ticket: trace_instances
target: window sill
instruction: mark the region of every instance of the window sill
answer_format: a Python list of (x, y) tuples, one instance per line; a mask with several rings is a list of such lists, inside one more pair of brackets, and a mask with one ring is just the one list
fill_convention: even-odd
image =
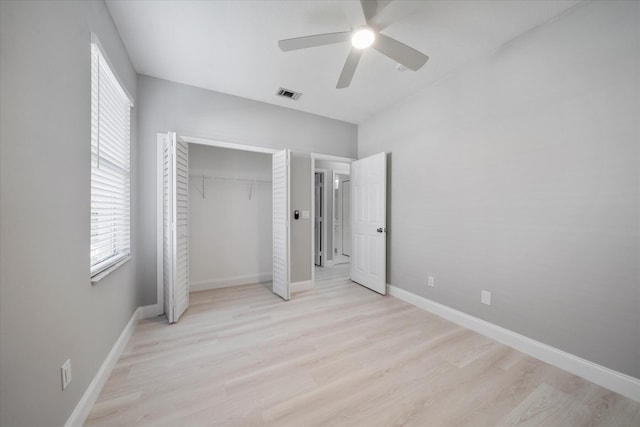
[(91, 284), (95, 284), (99, 282), (111, 273), (124, 264), (130, 260), (131, 260), (132, 256), (127, 256), (120, 261), (104, 270), (92, 277), (91, 278)]

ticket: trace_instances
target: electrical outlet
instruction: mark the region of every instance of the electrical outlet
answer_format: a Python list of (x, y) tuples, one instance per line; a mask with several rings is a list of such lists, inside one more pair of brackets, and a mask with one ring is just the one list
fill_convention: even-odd
[(61, 373), (62, 389), (64, 390), (68, 386), (72, 379), (71, 372), (71, 366), (70, 359), (67, 359), (64, 363), (61, 368)]
[(491, 305), (491, 292), (483, 290), (481, 292), (481, 303), (488, 305)]
[(430, 287), (435, 287), (435, 281), (433, 276), (428, 276), (428, 280), (427, 285)]

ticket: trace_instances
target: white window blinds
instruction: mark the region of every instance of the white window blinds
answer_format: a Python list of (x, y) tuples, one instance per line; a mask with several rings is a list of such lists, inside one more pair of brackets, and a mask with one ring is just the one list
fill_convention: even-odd
[(98, 45), (91, 43), (91, 154), (90, 271), (92, 277), (130, 256), (130, 110), (132, 103), (112, 72)]

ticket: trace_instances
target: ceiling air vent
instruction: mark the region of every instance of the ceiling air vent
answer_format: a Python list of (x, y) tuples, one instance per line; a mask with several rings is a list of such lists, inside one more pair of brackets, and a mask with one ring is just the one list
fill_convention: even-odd
[(277, 93), (277, 95), (282, 97), (289, 98), (295, 100), (299, 99), (299, 97), (303, 94), (291, 90), (280, 87)]

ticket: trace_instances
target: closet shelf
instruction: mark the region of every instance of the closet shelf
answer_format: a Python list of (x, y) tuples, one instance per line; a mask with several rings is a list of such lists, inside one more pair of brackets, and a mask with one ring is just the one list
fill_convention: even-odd
[(270, 180), (264, 180), (252, 178), (231, 177), (227, 176), (195, 175), (189, 175), (190, 182), (201, 181), (201, 190), (196, 187), (198, 191), (202, 196), (203, 200), (205, 197), (205, 181), (210, 180), (224, 181), (231, 182), (243, 182), (251, 184), (249, 192), (249, 200), (253, 199), (252, 198), (253, 190), (255, 184), (260, 183), (267, 183), (271, 184), (273, 182)]

